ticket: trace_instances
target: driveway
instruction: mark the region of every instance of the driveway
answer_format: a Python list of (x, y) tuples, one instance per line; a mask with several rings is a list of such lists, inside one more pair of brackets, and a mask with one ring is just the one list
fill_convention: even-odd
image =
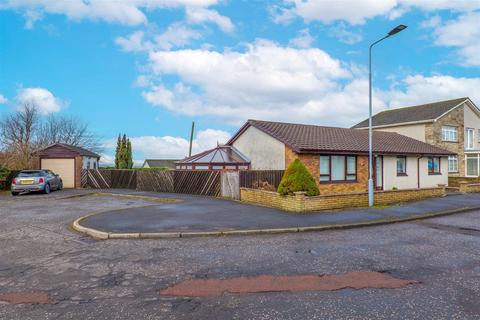
[[(154, 204), (145, 200), (99, 197), (63, 198), (61, 192), (50, 196), (5, 197), (0, 199), (0, 300), (0, 319), (301, 319), (480, 319), (480, 253), (480, 211), (421, 221), (349, 230), (242, 237), (224, 237), (133, 241), (118, 240), (96, 241), (69, 230), (68, 226), (73, 220), (90, 212), (134, 207)], [(236, 294), (226, 294), (216, 297), (161, 296), (160, 291), (190, 279), (234, 279), (239, 277), (325, 275), (336, 275), (351, 272), (376, 272), (400, 279), (414, 280), (418, 283), (394, 289), (342, 289), (331, 291), (271, 292)], [(28, 303), (19, 304), (21, 298)], [(27, 302), (35, 299), (37, 304)]]
[[(291, 213), (264, 207), (249, 205), (239, 202), (205, 197), (174, 194), (134, 192), (133, 194), (167, 198), (175, 198), (183, 201), (176, 203), (155, 205), (125, 210), (115, 210), (99, 213), (88, 217), (80, 222), (82, 226), (107, 232), (126, 233), (190, 232), (265, 229), (294, 228), (302, 227), (359, 224), (367, 222), (384, 221), (395, 219), (402, 219), (451, 210), (458, 210), (464, 208), (480, 208), (480, 194), (457, 195), (440, 198), (434, 198), (421, 201), (378, 209), (365, 208), (361, 209), (341, 210), (327, 212)], [(125, 193), (125, 190), (116, 190), (115, 192)]]

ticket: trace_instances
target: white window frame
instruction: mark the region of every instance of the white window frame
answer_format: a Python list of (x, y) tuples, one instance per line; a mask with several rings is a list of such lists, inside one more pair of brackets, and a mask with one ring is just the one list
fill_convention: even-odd
[(458, 165), (458, 156), (456, 155), (451, 155), (453, 156), (448, 156), (448, 173), (458, 173), (459, 170)]
[[(471, 128), (467, 128), (466, 131), (466, 144), (465, 148), (466, 150), (470, 150), (474, 149), (474, 148), (475, 130)], [(469, 134), (470, 132), (471, 134), (471, 135)]]
[[(480, 154), (465, 154), (465, 177), (479, 177), (480, 175)], [(476, 158), (477, 160), (477, 175), (468, 175), (468, 169), (467, 158)]]
[(458, 142), (458, 132), (457, 127), (451, 126), (442, 126), (442, 140), (446, 142)]

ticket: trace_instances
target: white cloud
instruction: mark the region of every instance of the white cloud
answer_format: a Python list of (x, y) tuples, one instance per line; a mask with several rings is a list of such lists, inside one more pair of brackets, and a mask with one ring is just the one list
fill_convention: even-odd
[[(182, 137), (164, 136), (139, 136), (135, 137), (130, 137), (135, 158), (154, 159), (181, 159), (188, 155), (189, 147), (189, 140)], [(218, 143), (223, 144), (227, 142), (231, 136), (228, 132), (220, 130), (211, 129), (199, 130), (193, 141), (192, 152), (196, 153), (215, 147)], [(107, 148), (115, 149), (116, 139), (107, 140), (104, 146)], [(113, 163), (113, 157), (107, 155), (104, 159), (104, 163)]]
[(57, 112), (61, 110), (61, 108), (68, 105), (68, 102), (65, 101), (56, 97), (48, 90), (43, 88), (37, 87), (30, 88), (24, 88), (20, 89), (16, 98), (17, 102), (21, 105), (26, 104), (30, 104), (34, 106), (38, 109), (41, 114), (47, 114)]
[(112, 23), (117, 23), (125, 25), (137, 25), (146, 23), (148, 19), (143, 11), (146, 10), (153, 10), (161, 8), (194, 7), (207, 7), (217, 3), (217, 0), (112, 0), (108, 1), (102, 0), (91, 0), (87, 1), (81, 0), (56, 1), (48, 0), (7, 0), (0, 4), (0, 9), (9, 9), (24, 10), (31, 13), (27, 16), (27, 26), (32, 26), (38, 16), (43, 13), (64, 15), (69, 19), (75, 21), (86, 20), (101, 20)]
[(126, 37), (118, 37), (115, 39), (115, 43), (120, 46), (123, 51), (130, 52), (138, 52), (156, 50), (170, 50), (174, 48), (180, 48), (189, 45), (193, 40), (200, 39), (202, 36), (200, 32), (191, 28), (190, 28), (182, 23), (173, 23), (163, 33), (156, 35), (150, 36), (148, 40), (146, 34), (142, 31), (137, 31)]
[[(295, 110), (313, 100), (319, 99), (329, 93), (343, 89), (336, 81), (351, 77), (351, 72), (342, 66), (341, 62), (331, 57), (321, 49), (298, 49), (282, 47), (267, 41), (260, 40), (248, 45), (245, 51), (239, 52), (230, 51), (220, 52), (197, 49), (193, 50), (161, 51), (151, 52), (149, 56), (153, 75), (160, 84), (154, 85), (143, 93), (144, 98), (151, 103), (177, 113), (192, 115), (214, 115), (236, 125), (247, 117), (262, 118), (299, 118), (299, 114)], [(169, 87), (161, 83), (162, 76), (176, 75), (181, 79), (175, 86)], [(311, 122), (322, 117), (319, 113), (317, 118), (301, 119)]]
[(189, 22), (199, 24), (207, 22), (213, 23), (217, 25), (223, 32), (230, 33), (234, 31), (234, 26), (230, 19), (227, 17), (220, 15), (217, 11), (200, 7), (188, 7), (186, 10), (187, 19)]
[(310, 35), (309, 29), (304, 29), (299, 32), (298, 36), (290, 40), (289, 43), (291, 45), (300, 48), (307, 48), (311, 47), (312, 43), (314, 42), (314, 38)]
[(480, 103), (480, 92), (478, 89), (480, 86), (480, 78), (455, 77), (442, 75), (436, 75), (427, 77), (422, 75), (407, 76), (402, 82), (405, 87), (403, 90), (396, 89), (378, 94), (382, 97), (384, 101), (388, 101), (388, 106), (395, 107), (412, 105), (462, 97), (469, 97), (475, 102)]
[(5, 104), (9, 101), (8, 100), (4, 95), (0, 94), (0, 104)]
[(363, 24), (369, 19), (379, 16), (385, 16), (391, 19), (397, 18), (412, 8), (417, 8), (424, 11), (450, 10), (462, 12), (471, 11), (480, 8), (480, 0), (458, 0), (454, 1), (448, 0), (367, 0), (360, 1), (356, 0), (327, 1), (308, 0), (285, 0), (285, 8), (277, 8), (273, 15), (273, 20), (280, 23), (292, 21), (292, 16), (299, 16), (307, 22), (316, 21), (320, 21), (324, 23), (331, 23), (335, 21), (344, 21), (352, 25), (358, 25)]
[(425, 25), (434, 28), (435, 45), (444, 46), (457, 48), (457, 52), (459, 56), (459, 63), (465, 65), (476, 66), (480, 66), (480, 46), (479, 42), (480, 36), (480, 12), (471, 12), (465, 14), (459, 15), (456, 19), (447, 21), (443, 23), (439, 19), (433, 23), (425, 22)]
[(363, 40), (363, 36), (360, 34), (351, 31), (347, 29), (347, 26), (343, 23), (339, 23), (339, 24), (330, 28), (329, 32), (329, 36), (336, 38), (339, 41), (348, 44), (352, 45), (357, 43)]

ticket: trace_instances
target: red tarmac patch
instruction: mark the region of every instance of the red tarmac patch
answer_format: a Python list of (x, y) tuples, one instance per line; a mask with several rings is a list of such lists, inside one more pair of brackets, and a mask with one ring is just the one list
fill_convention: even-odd
[(314, 291), (331, 291), (350, 288), (351, 289), (365, 289), (369, 288), (382, 289), (391, 289), (404, 287), (411, 284), (417, 284), (418, 282), (414, 280), (407, 280), (395, 278), (385, 273), (362, 271), (360, 272), (350, 272), (342, 274), (283, 276), (279, 276), (265, 275), (253, 277), (243, 277), (224, 279), (193, 279), (184, 281), (160, 291), (160, 295), (173, 296), (204, 297), (220, 296), (226, 293), (235, 294), (259, 293), (270, 292), (291, 292)]
[(0, 301), (4, 301), (13, 304), (54, 304), (56, 301), (50, 298), (49, 294), (42, 292), (9, 292), (5, 293), (0, 293)]

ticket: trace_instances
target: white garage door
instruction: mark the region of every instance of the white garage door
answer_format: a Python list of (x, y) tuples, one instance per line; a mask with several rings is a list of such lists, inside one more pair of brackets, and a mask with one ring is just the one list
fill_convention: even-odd
[(57, 174), (59, 174), (63, 182), (64, 188), (75, 188), (75, 163), (74, 159), (41, 159), (41, 169), (48, 169), (52, 171)]

